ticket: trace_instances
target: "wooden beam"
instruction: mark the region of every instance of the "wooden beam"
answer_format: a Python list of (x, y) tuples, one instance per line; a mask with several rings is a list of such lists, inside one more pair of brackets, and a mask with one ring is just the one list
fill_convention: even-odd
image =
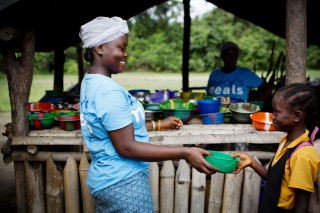
[(285, 84), (289, 84), (297, 82), (300, 83), (306, 83), (306, 65), (307, 43), (307, 13), (306, 8), (307, 0), (286, 0), (286, 77)]
[(183, 44), (183, 49), (182, 70), (182, 74), (183, 86), (182, 90), (185, 92), (189, 91), (189, 65), (190, 45), (190, 32), (191, 26), (190, 7), (190, 0), (183, 0), (184, 8), (184, 25)]
[(53, 89), (56, 90), (64, 90), (63, 80), (64, 74), (64, 68), (65, 58), (64, 49), (60, 47), (58, 47), (54, 49), (54, 82)]
[(4, 26), (0, 28), (0, 40), (7, 41), (17, 40), (22, 39), (22, 37), (21, 33), (18, 29), (11, 27), (8, 26)]

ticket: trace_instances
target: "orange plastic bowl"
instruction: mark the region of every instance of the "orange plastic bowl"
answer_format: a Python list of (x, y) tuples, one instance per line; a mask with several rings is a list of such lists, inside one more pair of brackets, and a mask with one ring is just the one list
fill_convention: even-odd
[(274, 126), (273, 127), (272, 118), (272, 113), (268, 112), (258, 112), (251, 114), (250, 117), (252, 121), (253, 126), (258, 130), (263, 131), (274, 131), (276, 130)]

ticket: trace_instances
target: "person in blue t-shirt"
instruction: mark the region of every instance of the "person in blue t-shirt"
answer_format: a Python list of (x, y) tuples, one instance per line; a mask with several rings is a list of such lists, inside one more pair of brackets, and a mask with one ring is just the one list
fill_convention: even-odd
[(211, 175), (219, 171), (207, 162), (203, 156), (210, 155), (209, 151), (196, 147), (184, 147), (162, 146), (150, 144), (147, 128), (161, 130), (172, 128), (178, 128), (182, 125), (181, 120), (174, 117), (170, 117), (159, 122), (146, 125), (144, 108), (141, 103), (124, 88), (111, 78), (112, 74), (123, 73), (128, 55), (127, 51), (129, 30), (126, 21), (119, 17), (99, 17), (81, 26), (79, 35), (86, 49), (83, 57), (89, 63), (89, 69), (81, 83), (80, 98), (81, 129), (83, 138), (92, 158), (86, 182), (94, 198), (97, 212), (153, 212), (153, 203), (149, 181), (149, 162), (184, 159), (200, 172)]
[[(217, 97), (221, 97), (230, 98), (229, 100), (235, 99), (238, 101), (249, 101), (249, 96), (250, 90), (254, 88), (259, 88), (263, 93), (256, 99), (253, 101), (259, 101), (266, 102), (270, 96), (272, 89), (265, 81), (249, 69), (243, 67), (237, 66), (237, 63), (240, 52), (239, 46), (233, 42), (228, 42), (223, 43), (220, 53), (221, 58), (224, 62), (224, 66), (211, 72), (208, 82), (206, 90), (208, 95)], [(248, 150), (248, 143), (236, 143), (234, 144), (229, 144), (234, 147), (230, 149), (238, 151), (244, 151)], [(222, 145), (213, 145), (213, 149), (217, 150), (224, 149)]]
[(253, 72), (250, 69), (238, 66), (237, 65), (238, 58), (240, 53), (240, 49), (238, 45), (232, 42), (227, 42), (222, 45), (220, 53), (221, 58), (224, 62), (224, 66), (211, 72), (208, 82), (206, 90), (207, 94), (212, 96), (219, 97), (228, 97), (233, 98), (240, 99), (244, 101), (248, 101), (249, 97), (249, 93), (251, 89), (261, 87), (262, 91), (265, 91), (257, 101), (265, 101), (268, 96), (270, 95), (267, 83), (261, 78)]

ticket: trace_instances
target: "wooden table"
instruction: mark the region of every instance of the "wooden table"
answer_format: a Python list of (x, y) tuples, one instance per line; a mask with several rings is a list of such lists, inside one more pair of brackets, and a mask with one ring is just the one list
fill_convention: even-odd
[[(285, 133), (277, 131), (258, 131), (250, 124), (218, 124), (212, 125), (192, 124), (190, 125), (185, 125), (178, 130), (158, 131), (150, 131), (149, 134), (151, 143), (159, 145), (176, 145), (178, 146), (196, 144), (218, 144), (241, 143), (264, 144), (277, 144)], [(14, 147), (21, 146), (59, 146), (63, 145), (68, 146), (74, 146), (81, 147), (75, 152), (50, 152), (42, 151), (32, 154), (30, 152), (13, 149), (11, 157), (13, 161), (32, 160), (46, 160), (48, 155), (53, 155), (54, 160), (65, 161), (70, 154), (75, 157), (75, 159), (80, 160), (82, 152), (89, 152), (88, 151), (83, 141), (81, 130), (69, 131), (64, 131), (59, 127), (55, 127), (51, 129), (41, 130), (35, 130), (29, 131), (28, 135), (23, 137), (12, 137), (12, 141), (11, 145)], [(248, 153), (253, 155), (257, 155), (262, 159), (270, 159), (274, 153), (266, 152), (256, 152), (251, 149)]]

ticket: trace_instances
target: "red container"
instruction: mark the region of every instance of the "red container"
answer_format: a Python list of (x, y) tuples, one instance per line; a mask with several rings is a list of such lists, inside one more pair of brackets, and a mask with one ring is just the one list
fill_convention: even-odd
[(53, 104), (49, 102), (36, 102), (32, 103), (29, 103), (28, 106), (28, 111), (31, 112), (49, 112), (53, 110), (54, 110), (55, 107), (54, 104)]
[(76, 114), (74, 115), (57, 115), (57, 119), (61, 128), (66, 131), (71, 131), (75, 130), (80, 129), (81, 125), (80, 124), (80, 114)]

